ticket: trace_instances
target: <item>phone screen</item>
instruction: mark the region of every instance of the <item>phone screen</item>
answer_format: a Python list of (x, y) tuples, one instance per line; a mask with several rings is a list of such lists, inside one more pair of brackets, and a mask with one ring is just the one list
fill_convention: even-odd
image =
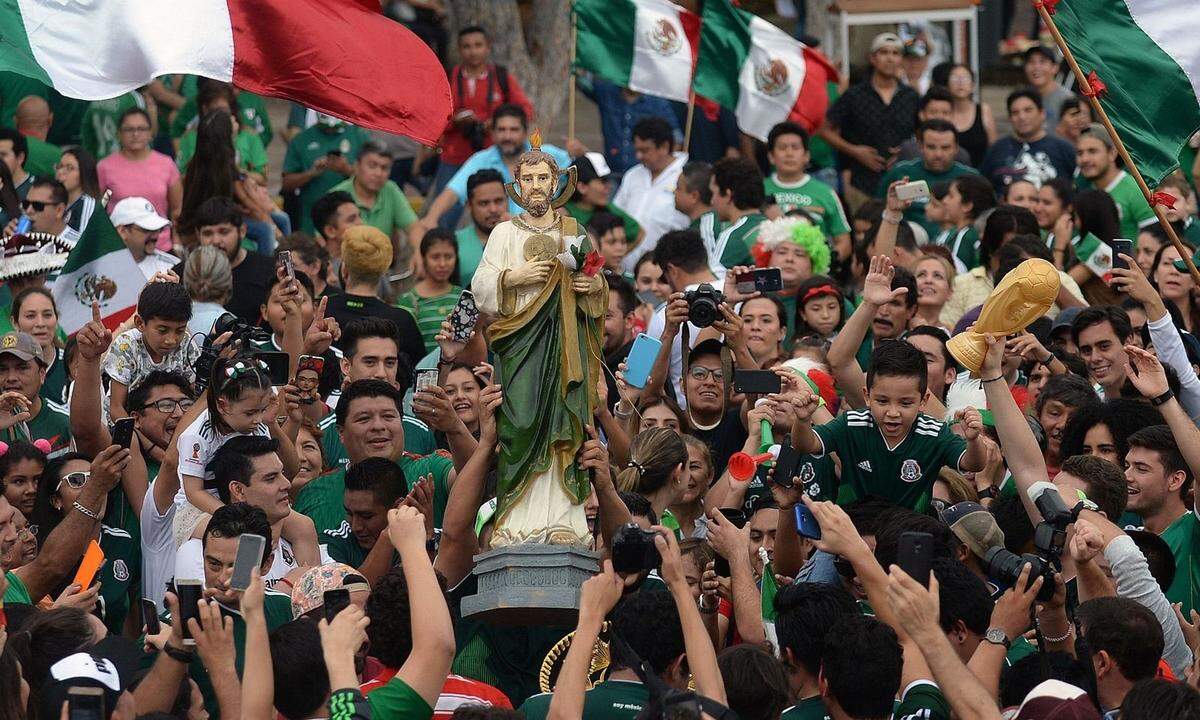
[(323, 599), (324, 612), (327, 622), (332, 622), (337, 615), (350, 604), (349, 590), (343, 588), (324, 591)]
[(179, 602), (179, 616), (177, 620), (181, 625), (185, 645), (194, 645), (195, 641), (191, 636), (187, 620), (196, 619), (199, 623), (199, 609), (198, 604), (202, 594), (202, 586), (199, 580), (176, 580), (176, 589)]
[(153, 601), (146, 598), (142, 598), (141, 603), (144, 626), (147, 635), (157, 635), (161, 630), (161, 625), (157, 613), (157, 607)]
[(239, 538), (237, 553), (233, 570), (230, 581), (230, 587), (235, 590), (245, 590), (249, 588), (254, 573), (258, 572), (263, 560), (263, 553), (267, 542), (264, 537), (256, 534), (244, 533)]
[(130, 417), (120, 419), (115, 422), (112, 434), (112, 443), (119, 446), (124, 449), (129, 449), (132, 439), (134, 428), (134, 419)]
[(423, 369), (417, 371), (415, 390), (418, 392), (438, 385), (438, 370), (434, 369)]

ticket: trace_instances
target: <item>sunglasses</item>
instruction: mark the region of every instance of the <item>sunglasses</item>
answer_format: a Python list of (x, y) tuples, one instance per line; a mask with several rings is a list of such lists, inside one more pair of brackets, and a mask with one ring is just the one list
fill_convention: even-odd
[(78, 490), (83, 488), (90, 476), (91, 471), (78, 471), (69, 473), (62, 478), (56, 486), (56, 492), (59, 490), (64, 482), (73, 489)]
[(31, 200), (26, 199), (21, 201), (21, 207), (26, 210), (32, 209), (36, 212), (41, 212), (50, 206), (57, 204), (51, 202)]

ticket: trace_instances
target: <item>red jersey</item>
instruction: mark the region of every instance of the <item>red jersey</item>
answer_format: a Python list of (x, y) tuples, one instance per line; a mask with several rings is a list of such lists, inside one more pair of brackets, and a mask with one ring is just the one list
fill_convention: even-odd
[[(458, 707), (476, 705), (509, 709), (513, 708), (509, 699), (498, 689), (480, 681), (456, 675), (449, 674), (436, 704), (433, 715), (434, 720), (449, 720)], [(393, 668), (384, 668), (375, 678), (360, 685), (360, 690), (364, 696), (385, 685), (394, 677), (398, 670)]]

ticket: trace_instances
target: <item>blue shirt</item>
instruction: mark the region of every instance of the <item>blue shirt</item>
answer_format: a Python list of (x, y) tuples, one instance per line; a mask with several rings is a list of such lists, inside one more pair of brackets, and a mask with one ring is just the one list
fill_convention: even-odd
[[(498, 146), (493, 145), (472, 155), (455, 173), (446, 186), (457, 195), (460, 203), (465, 202), (467, 195), (467, 184), (469, 177), (480, 170), (489, 169), (498, 171), (506, 183), (514, 180), (508, 166), (503, 157)], [(543, 144), (541, 149), (553, 157), (558, 164), (561, 171), (565, 172), (571, 161), (567, 152), (553, 145)], [(509, 199), (509, 213), (514, 216), (524, 211)], [(530, 149), (527, 142), (525, 149)]]
[(606, 161), (614, 173), (620, 174), (637, 163), (633, 145), (632, 130), (636, 123), (646, 117), (661, 117), (669, 122), (678, 141), (683, 140), (679, 124), (670, 102), (662, 98), (641, 94), (634, 101), (629, 102), (618, 85), (598, 77), (593, 76), (591, 89), (583, 88), (586, 95), (596, 103), (599, 109)]

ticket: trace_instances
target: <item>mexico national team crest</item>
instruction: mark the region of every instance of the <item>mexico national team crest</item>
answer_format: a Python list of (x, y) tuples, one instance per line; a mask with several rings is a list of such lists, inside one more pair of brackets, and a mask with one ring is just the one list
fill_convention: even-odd
[(770, 96), (777, 96), (789, 91), (789, 71), (787, 65), (781, 60), (777, 58), (771, 58), (767, 64), (755, 64), (754, 73), (755, 85), (760, 92)]
[(920, 466), (914, 459), (907, 459), (901, 464), (900, 475), (901, 480), (908, 483), (913, 483), (921, 479), (922, 475), (922, 471)]
[(682, 40), (676, 27), (663, 17), (656, 22), (645, 32), (645, 38), (649, 46), (661, 56), (670, 56), (679, 51), (682, 46)]
[(76, 298), (83, 306), (89, 306), (94, 302), (98, 302), (103, 306), (104, 302), (112, 298), (117, 293), (117, 284), (113, 279), (106, 276), (90, 273), (86, 273), (76, 280), (73, 291)]
[(113, 575), (115, 579), (121, 582), (127, 581), (130, 577), (128, 566), (123, 559), (117, 559), (113, 566)]

